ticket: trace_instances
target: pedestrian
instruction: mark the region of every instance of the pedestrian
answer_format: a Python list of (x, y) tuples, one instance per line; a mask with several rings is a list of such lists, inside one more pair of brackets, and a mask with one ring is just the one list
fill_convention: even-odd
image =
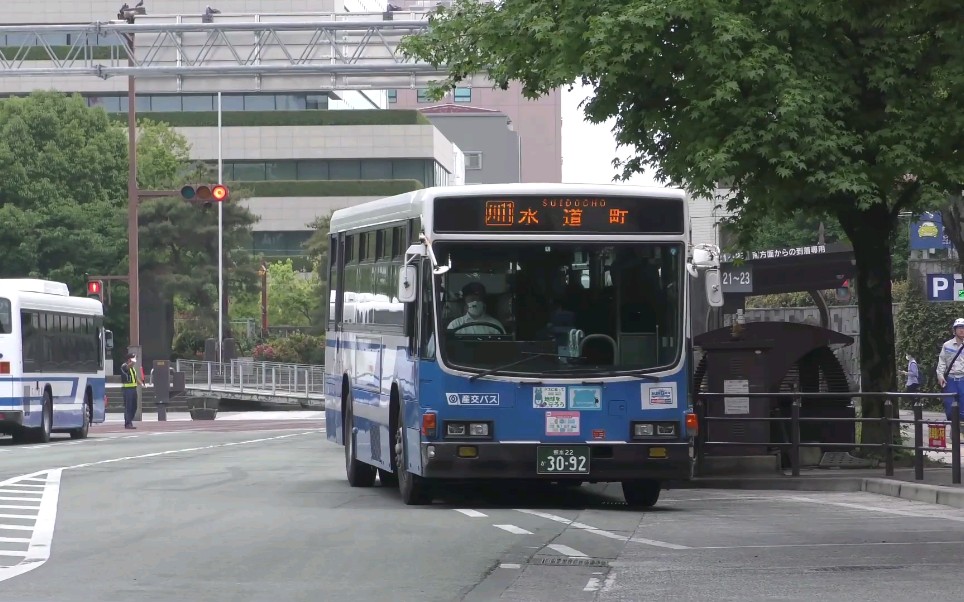
[(133, 424), (133, 420), (137, 409), (137, 386), (139, 381), (143, 387), (143, 379), (138, 378), (138, 371), (136, 367), (136, 358), (134, 354), (128, 352), (125, 363), (121, 367), (122, 390), (123, 394), (125, 427), (127, 429), (137, 429)]
[(919, 392), (920, 388), (919, 373), (918, 363), (911, 353), (907, 353), (905, 357), (908, 362), (906, 374), (906, 384), (905, 388), (906, 392), (911, 393)]
[[(944, 393), (956, 393), (959, 404), (959, 416), (964, 417), (964, 404), (959, 403), (964, 399), (964, 357), (962, 353), (964, 349), (964, 318), (957, 318), (952, 325), (954, 337), (943, 343), (938, 359), (936, 371), (939, 383)], [(944, 396), (943, 401), (947, 420), (951, 420), (952, 416), (951, 405), (955, 398), (951, 396)]]

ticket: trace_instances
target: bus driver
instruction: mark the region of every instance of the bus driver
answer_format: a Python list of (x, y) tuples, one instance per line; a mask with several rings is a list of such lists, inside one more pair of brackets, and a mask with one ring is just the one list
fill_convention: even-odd
[[(499, 320), (486, 313), (485, 300), (486, 290), (480, 282), (470, 282), (463, 287), (461, 292), (465, 307), (466, 313), (449, 323), (448, 330), (455, 330), (457, 335), (488, 334), (504, 334), (504, 328)], [(464, 326), (467, 324), (480, 324), (477, 326)], [(483, 324), (493, 324), (495, 327), (488, 327)]]

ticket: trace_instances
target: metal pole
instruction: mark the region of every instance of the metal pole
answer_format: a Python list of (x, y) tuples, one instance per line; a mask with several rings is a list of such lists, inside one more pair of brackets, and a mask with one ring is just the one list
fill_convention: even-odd
[[(129, 178), (128, 187), (128, 225), (129, 247), (129, 272), (128, 277), (130, 300), (129, 306), (130, 318), (129, 347), (139, 347), (139, 297), (138, 214), (139, 194), (137, 180), (136, 139), (137, 128), (136, 119), (136, 100), (135, 79), (132, 74), (128, 79)], [(134, 33), (129, 33), (128, 40), (131, 57), (134, 52)], [(128, 64), (133, 66), (133, 59), (129, 56)]]
[(954, 398), (951, 405), (952, 413), (951, 419), (952, 435), (952, 484), (961, 484), (961, 457), (960, 448), (961, 444), (960, 399), (960, 394), (955, 394)]
[(915, 476), (916, 480), (924, 480), (924, 467), (923, 458), (924, 460), (923, 442), (922, 403), (918, 400), (913, 404), (915, 437), (915, 456), (914, 460)]
[(799, 396), (794, 396), (791, 407), (791, 441), (790, 460), (792, 472), (792, 476), (796, 477), (800, 476), (800, 422), (801, 402)]
[(885, 455), (885, 472), (886, 476), (893, 476), (894, 472), (893, 426), (893, 415), (896, 411), (891, 399), (886, 399), (884, 405), (884, 415), (885, 445), (884, 449)]
[[(223, 279), (223, 202), (218, 202), (218, 316), (218, 359), (219, 363), (223, 363), (223, 312), (224, 302)], [(222, 129), (222, 93), (218, 92), (218, 173), (218, 184), (223, 185)]]

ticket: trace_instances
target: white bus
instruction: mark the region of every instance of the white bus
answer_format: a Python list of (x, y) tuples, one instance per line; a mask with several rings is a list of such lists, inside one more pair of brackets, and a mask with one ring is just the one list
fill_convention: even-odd
[(701, 270), (709, 305), (722, 306), (717, 248), (691, 244), (685, 193), (679, 190), (610, 185), (502, 184), (424, 189), (335, 211), (330, 223), (326, 352), (326, 431), (328, 440), (344, 445), (348, 482), (356, 487), (397, 484), (405, 504), (431, 503), (436, 487), (457, 479), (525, 479), (575, 485), (584, 482), (620, 482), (628, 504), (653, 506), (665, 481), (688, 479), (691, 473), (690, 443), (697, 425), (690, 407), (689, 298)]
[(102, 423), (105, 419), (105, 357), (106, 347), (102, 304), (94, 299), (70, 296), (65, 283), (31, 279), (0, 279), (0, 434), (10, 434), (18, 441), (48, 442), (52, 433), (69, 433), (72, 438), (86, 438), (91, 423)]

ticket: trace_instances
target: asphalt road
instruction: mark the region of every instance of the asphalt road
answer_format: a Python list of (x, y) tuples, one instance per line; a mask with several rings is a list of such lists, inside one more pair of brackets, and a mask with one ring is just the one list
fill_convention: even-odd
[(646, 512), (628, 511), (616, 486), (584, 486), (576, 490), (498, 486), (458, 488), (429, 508), (405, 507), (390, 488), (352, 489), (345, 483), (341, 448), (325, 441), (320, 422), (287, 422), (270, 425), (259, 423), (212, 424), (206, 428), (160, 425), (144, 430), (112, 432), (110, 427), (94, 427), (92, 439), (15, 447), (0, 439), (0, 597), (4, 602), (194, 601), (471, 601), (802, 600), (959, 600), (964, 549), (964, 511), (868, 494), (690, 490), (666, 491), (656, 509)]

